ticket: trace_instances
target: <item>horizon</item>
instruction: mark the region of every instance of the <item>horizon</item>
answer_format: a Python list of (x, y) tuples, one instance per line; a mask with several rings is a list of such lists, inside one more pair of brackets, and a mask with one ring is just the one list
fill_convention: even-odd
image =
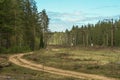
[(69, 30), (71, 29), (73, 25), (77, 25), (79, 26), (89, 24), (94, 24), (98, 22), (99, 20), (108, 19), (113, 19), (111, 18), (115, 19), (119, 18), (120, 14), (120, 7), (119, 3), (120, 1), (116, 0), (117, 1), (113, 0), (84, 0), (85, 1), (81, 0), (70, 0), (72, 1), (66, 0), (43, 0), (39, 1), (41, 0), (36, 0), (37, 5), (39, 13), (40, 12), (44, 9), (47, 11), (48, 16), (50, 19), (49, 29), (54, 32), (55, 31), (59, 31), (57, 32), (64, 31), (67, 29)]

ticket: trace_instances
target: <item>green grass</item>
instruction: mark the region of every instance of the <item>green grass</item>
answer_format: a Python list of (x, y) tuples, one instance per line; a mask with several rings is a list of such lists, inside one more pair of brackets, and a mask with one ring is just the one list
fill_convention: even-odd
[(111, 49), (109, 48), (105, 49), (83, 48), (79, 49), (71, 48), (61, 48), (57, 51), (54, 51), (50, 49), (48, 51), (46, 50), (41, 50), (34, 53), (35, 54), (25, 56), (25, 58), (44, 65), (58, 68), (67, 70), (71, 70), (74, 71), (87, 73), (94, 74), (102, 75), (110, 77), (119, 78), (120, 78), (119, 73), (120, 75), (120, 53), (119, 49)]
[[(0, 67), (0, 80), (83, 80), (81, 79), (77, 79), (70, 77), (66, 77), (52, 74), (44, 72), (43, 72), (32, 70), (25, 68), (17, 66), (18, 65), (11, 64), (11, 65), (4, 67)], [(8, 60), (4, 60), (0, 62), (4, 62), (4, 61), (9, 63)], [(0, 57), (4, 55), (3, 54), (1, 55), (0, 56)], [(7, 57), (9, 56), (7, 55), (6, 55)], [(9, 78), (11, 79), (6, 79)], [(3, 78), (4, 77), (6, 78)]]

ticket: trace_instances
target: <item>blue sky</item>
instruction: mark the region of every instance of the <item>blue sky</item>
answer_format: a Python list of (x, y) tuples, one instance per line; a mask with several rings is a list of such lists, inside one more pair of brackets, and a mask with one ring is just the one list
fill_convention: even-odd
[(90, 23), (94, 23), (93, 24), (100, 20), (107, 19), (116, 18), (114, 19), (119, 18), (120, 14), (120, 0), (35, 0), (37, 3), (38, 11), (43, 11), (41, 10), (46, 9), (48, 15), (50, 19), (49, 29), (52, 31), (65, 31), (67, 29), (71, 29), (72, 25), (82, 25)]

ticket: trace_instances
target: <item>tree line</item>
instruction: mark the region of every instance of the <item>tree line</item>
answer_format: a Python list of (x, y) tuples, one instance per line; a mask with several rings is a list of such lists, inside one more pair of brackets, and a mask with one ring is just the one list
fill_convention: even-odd
[(29, 50), (36, 50), (41, 48), (45, 48), (47, 45), (47, 37), (48, 29), (49, 19), (47, 14), (45, 10), (43, 10), (40, 12), (38, 12), (35, 0), (3, 0), (1, 1), (0, 2), (0, 53), (6, 52), (21, 52)]
[(75, 25), (77, 26), (74, 25), (71, 30), (67, 30), (64, 32), (54, 32), (52, 37), (50, 39), (49, 44), (52, 45), (57, 45), (72, 46), (86, 46), (84, 47), (91, 46), (96, 46), (111, 47), (119, 47), (120, 45), (120, 19), (118, 20), (108, 19), (110, 20), (105, 20), (99, 21), (95, 24), (90, 24), (79, 26)]

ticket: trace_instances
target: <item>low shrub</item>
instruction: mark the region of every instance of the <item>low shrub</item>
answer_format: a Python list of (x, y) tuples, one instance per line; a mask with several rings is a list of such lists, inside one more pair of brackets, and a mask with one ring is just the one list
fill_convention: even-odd
[(8, 49), (4, 47), (0, 47), (0, 53), (18, 53), (27, 52), (31, 51), (29, 47), (27, 46), (13, 46), (15, 47), (8, 48)]
[(95, 69), (99, 69), (101, 67), (98, 65), (88, 65), (87, 68), (88, 69), (90, 70)]
[(55, 56), (60, 58), (72, 56), (68, 53), (56, 53)]
[(27, 46), (21, 46), (23, 47), (19, 46), (15, 46), (9, 49), (10, 54), (11, 53), (19, 53), (26, 52), (30, 51), (30, 48)]
[(8, 53), (8, 49), (7, 49), (4, 47), (0, 47), (0, 53)]

